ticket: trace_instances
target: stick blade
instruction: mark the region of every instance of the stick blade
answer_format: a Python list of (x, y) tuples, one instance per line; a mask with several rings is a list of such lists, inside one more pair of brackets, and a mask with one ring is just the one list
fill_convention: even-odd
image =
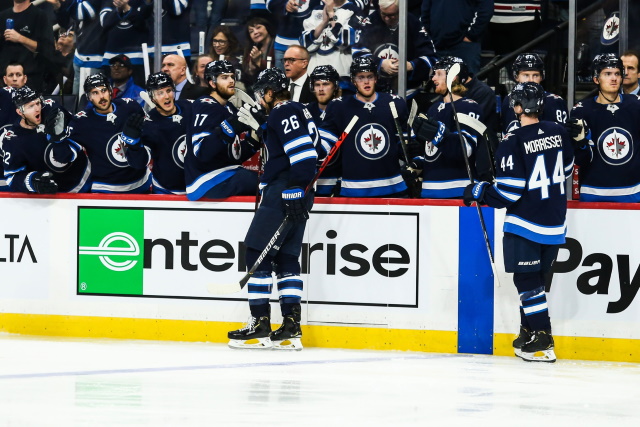
[(446, 79), (446, 83), (448, 91), (451, 92), (452, 88), (452, 85), (453, 81), (459, 73), (460, 71), (460, 64), (458, 63), (454, 63), (447, 74)]
[(207, 286), (208, 293), (216, 295), (225, 295), (238, 293), (242, 290), (242, 286), (238, 283), (212, 283)]

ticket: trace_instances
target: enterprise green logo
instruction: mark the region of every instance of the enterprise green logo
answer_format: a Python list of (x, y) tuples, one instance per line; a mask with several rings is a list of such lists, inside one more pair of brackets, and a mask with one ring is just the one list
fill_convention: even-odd
[(78, 247), (78, 292), (96, 294), (116, 294), (143, 295), (143, 255), (142, 251), (144, 235), (144, 211), (140, 209), (108, 209), (80, 207), (78, 216), (79, 220)]

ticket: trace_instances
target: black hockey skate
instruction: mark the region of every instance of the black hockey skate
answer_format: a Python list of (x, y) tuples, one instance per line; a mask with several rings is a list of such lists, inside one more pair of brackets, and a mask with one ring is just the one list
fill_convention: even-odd
[(285, 350), (302, 350), (303, 347), (300, 340), (302, 333), (300, 325), (300, 313), (295, 313), (292, 315), (284, 316), (282, 325), (275, 331), (271, 333), (271, 339), (274, 349)]
[(525, 327), (521, 325), (519, 335), (514, 339), (513, 343), (513, 347), (516, 349), (522, 349), (522, 347), (526, 344), (531, 341), (533, 335), (531, 331)]
[(271, 349), (273, 346), (269, 337), (272, 331), (269, 317), (265, 316), (258, 318), (250, 316), (246, 326), (237, 330), (228, 332), (228, 337), (230, 340), (228, 344), (230, 348), (237, 349)]
[(556, 357), (554, 351), (554, 341), (550, 330), (544, 330), (540, 331), (534, 331), (532, 340), (526, 344), (520, 349), (516, 349), (516, 355), (526, 361), (541, 362), (545, 362), (552, 363), (556, 361)]

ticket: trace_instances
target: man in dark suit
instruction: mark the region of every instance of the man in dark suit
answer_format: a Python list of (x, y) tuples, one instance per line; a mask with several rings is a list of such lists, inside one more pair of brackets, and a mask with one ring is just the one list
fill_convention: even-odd
[(162, 66), (161, 71), (171, 76), (176, 88), (175, 93), (175, 99), (194, 100), (202, 96), (208, 95), (208, 91), (205, 87), (197, 86), (188, 81), (186, 72), (187, 70), (187, 65), (185, 59), (179, 55), (171, 54), (165, 56), (162, 62)]
[(309, 63), (309, 53), (306, 48), (298, 45), (291, 45), (285, 52), (283, 60), (284, 70), (286, 75), (289, 79), (289, 90), (291, 94), (291, 100), (303, 103), (307, 103), (316, 101), (314, 94), (311, 91), (309, 84), (307, 70)]

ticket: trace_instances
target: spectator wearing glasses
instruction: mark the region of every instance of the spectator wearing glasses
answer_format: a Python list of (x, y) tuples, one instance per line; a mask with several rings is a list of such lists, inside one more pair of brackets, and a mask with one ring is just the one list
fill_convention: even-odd
[(310, 17), (303, 21), (304, 31), (299, 39), (301, 45), (305, 47), (310, 53), (309, 67), (313, 69), (319, 65), (331, 65), (337, 70), (343, 81), (342, 88), (349, 87), (350, 69), (352, 58), (352, 47), (356, 41), (356, 33), (359, 29), (362, 11), (353, 3), (345, 0), (324, 0), (321, 4), (314, 9)]
[(113, 99), (129, 98), (134, 100), (144, 107), (144, 102), (139, 93), (145, 89), (135, 84), (132, 76), (133, 72), (131, 61), (125, 54), (119, 54), (109, 60), (110, 68), (110, 76), (112, 85)]
[(309, 61), (309, 53), (304, 47), (296, 45), (292, 45), (285, 51), (285, 55), (282, 61), (285, 69), (285, 74), (289, 80), (289, 91), (291, 96), (291, 100), (296, 102), (307, 103), (316, 101), (308, 83), (308, 76), (307, 72)]
[(248, 45), (245, 47), (242, 64), (242, 74), (241, 79), (247, 87), (252, 86), (260, 72), (269, 67), (274, 65), (274, 35), (271, 23), (265, 19), (258, 17), (250, 19), (247, 23), (247, 33)]

